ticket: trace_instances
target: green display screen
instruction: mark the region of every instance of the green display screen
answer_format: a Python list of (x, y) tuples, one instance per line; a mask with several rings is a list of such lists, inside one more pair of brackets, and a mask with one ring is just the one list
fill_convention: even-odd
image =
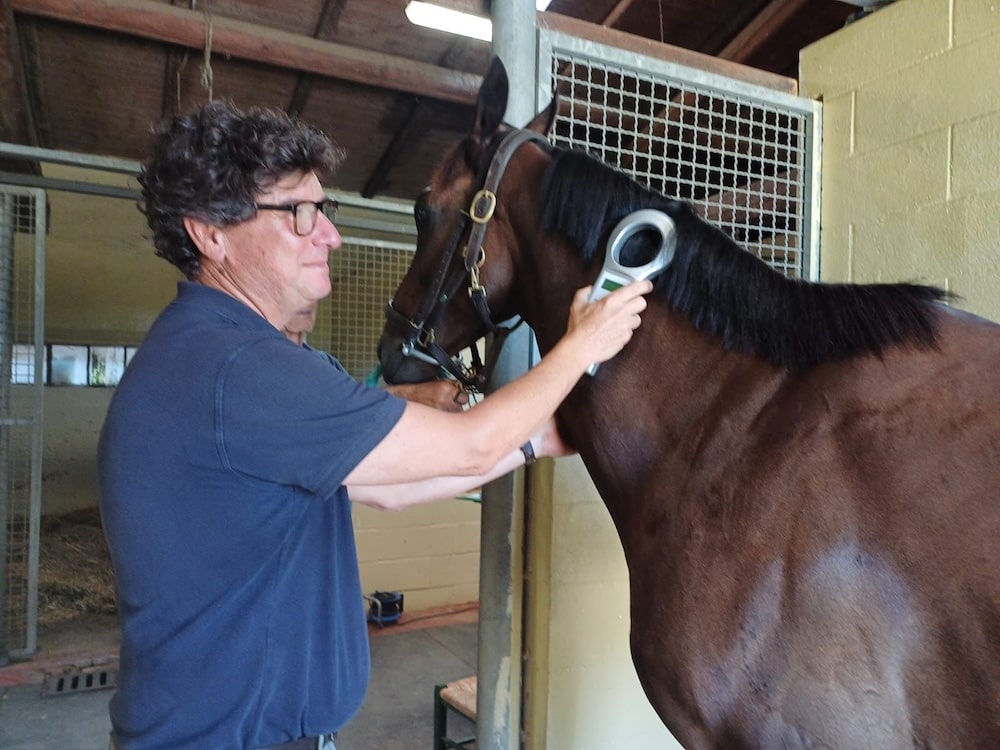
[(622, 287), (624, 285), (609, 279), (605, 279), (601, 286), (602, 289), (612, 292)]

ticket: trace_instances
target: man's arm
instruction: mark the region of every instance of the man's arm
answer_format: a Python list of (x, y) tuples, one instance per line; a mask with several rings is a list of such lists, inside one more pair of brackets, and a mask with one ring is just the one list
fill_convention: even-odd
[(402, 416), (393, 429), (355, 468), (344, 481), (347, 486), (399, 485), (440, 476), (480, 477), (487, 474), (508, 455), (540, 430), (591, 363), (609, 360), (630, 340), (646, 304), (642, 296), (652, 289), (650, 282), (635, 282), (594, 303), (587, 303), (588, 287), (578, 291), (571, 309), (567, 333), (533, 369), (500, 389), (476, 406), (460, 413), (447, 413), (409, 402)]
[[(477, 476), (444, 476), (397, 484), (365, 485), (348, 484), (350, 500), (382, 510), (399, 510), (414, 505), (455, 497), (477, 488), (525, 464), (527, 457), (519, 448), (510, 452), (486, 472)], [(555, 457), (573, 454), (574, 450), (561, 438), (554, 417), (546, 422), (542, 429), (530, 439), (532, 455), (539, 457)]]

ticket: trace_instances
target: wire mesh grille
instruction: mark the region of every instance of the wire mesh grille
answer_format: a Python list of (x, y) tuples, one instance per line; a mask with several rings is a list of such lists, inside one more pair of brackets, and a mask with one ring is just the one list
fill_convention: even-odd
[(559, 50), (551, 56), (552, 80), (561, 102), (552, 140), (558, 145), (582, 149), (628, 174), (654, 191), (693, 203), (701, 215), (777, 269), (792, 277), (804, 276), (806, 169), (809, 115), (683, 80), (672, 80), (626, 65)]
[(40, 469), (33, 454), (37, 449), (36, 433), (41, 427), (36, 416), (40, 411), (40, 383), (36, 382), (36, 315), (40, 303), (36, 298), (36, 258), (41, 240), (35, 234), (37, 205), (32, 195), (0, 189), (0, 529), (4, 530), (0, 544), (0, 608), (3, 616), (0, 635), (0, 664), (11, 655), (27, 653), (34, 649), (37, 622), (38, 526), (40, 499), (34, 487), (33, 474)]
[(343, 246), (329, 257), (333, 290), (332, 294), (320, 303), (315, 326), (308, 338), (309, 345), (333, 353), (354, 378), (365, 380), (377, 367), (376, 346), (384, 325), (384, 308), (387, 301), (394, 293), (411, 262), (414, 249), (412, 245), (379, 241), (354, 240), (345, 238)]

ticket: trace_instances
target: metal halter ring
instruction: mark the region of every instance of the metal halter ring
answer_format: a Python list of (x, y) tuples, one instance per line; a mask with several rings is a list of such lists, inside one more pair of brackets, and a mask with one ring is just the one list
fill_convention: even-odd
[[(478, 249), (478, 256), (475, 262), (471, 264), (465, 263), (470, 270), (473, 268), (479, 269), (484, 265), (486, 257), (485, 248), (481, 246)], [(463, 259), (468, 259), (469, 247), (467, 245), (463, 251)]]

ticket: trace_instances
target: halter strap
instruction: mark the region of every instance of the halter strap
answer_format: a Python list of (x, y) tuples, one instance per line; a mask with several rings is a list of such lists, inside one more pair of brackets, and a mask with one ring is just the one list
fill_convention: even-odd
[(467, 270), (471, 273), (473, 267), (477, 268), (485, 258), (483, 246), (487, 228), (497, 206), (497, 191), (501, 179), (513, 155), (521, 145), (532, 140), (550, 146), (549, 141), (538, 132), (518, 128), (504, 137), (491, 162), (484, 183), (484, 187), (475, 194), (470, 205), (469, 216), (473, 224), (466, 247), (465, 264)]

